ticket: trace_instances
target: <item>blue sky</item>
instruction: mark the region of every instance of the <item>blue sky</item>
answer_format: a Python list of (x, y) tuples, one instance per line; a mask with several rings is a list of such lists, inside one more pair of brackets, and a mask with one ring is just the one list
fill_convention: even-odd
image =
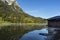
[(60, 0), (17, 0), (17, 1), (22, 9), (28, 14), (36, 17), (49, 18), (55, 16), (60, 15)]

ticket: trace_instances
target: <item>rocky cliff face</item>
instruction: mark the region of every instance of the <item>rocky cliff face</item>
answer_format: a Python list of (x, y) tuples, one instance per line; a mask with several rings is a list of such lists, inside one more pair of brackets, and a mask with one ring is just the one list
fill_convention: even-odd
[(6, 2), (9, 4), (7, 5), (11, 5), (16, 1), (14, 0), (1, 0), (5, 3)]

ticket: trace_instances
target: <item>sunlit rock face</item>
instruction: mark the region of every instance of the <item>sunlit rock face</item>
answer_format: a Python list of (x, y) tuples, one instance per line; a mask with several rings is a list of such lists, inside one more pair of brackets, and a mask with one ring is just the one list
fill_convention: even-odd
[(4, 2), (8, 2), (8, 5), (13, 5), (11, 4), (17, 0), (1, 0)]

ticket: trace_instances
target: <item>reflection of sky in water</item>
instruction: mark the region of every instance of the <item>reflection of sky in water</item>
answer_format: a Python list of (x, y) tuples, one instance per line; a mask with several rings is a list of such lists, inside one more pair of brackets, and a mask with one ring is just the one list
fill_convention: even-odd
[(27, 33), (20, 39), (23, 40), (44, 40), (48, 37), (44, 36), (38, 34), (40, 33), (47, 33), (48, 35), (48, 31), (47, 28), (45, 29), (32, 31), (28, 33)]

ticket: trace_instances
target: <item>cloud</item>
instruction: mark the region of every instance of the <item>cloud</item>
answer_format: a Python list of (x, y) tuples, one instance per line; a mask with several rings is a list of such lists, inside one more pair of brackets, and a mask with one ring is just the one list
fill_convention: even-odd
[(26, 13), (32, 16), (37, 17), (42, 17), (42, 13), (41, 15), (40, 10), (25, 10)]
[(39, 10), (27, 10), (26, 13), (39, 13)]

